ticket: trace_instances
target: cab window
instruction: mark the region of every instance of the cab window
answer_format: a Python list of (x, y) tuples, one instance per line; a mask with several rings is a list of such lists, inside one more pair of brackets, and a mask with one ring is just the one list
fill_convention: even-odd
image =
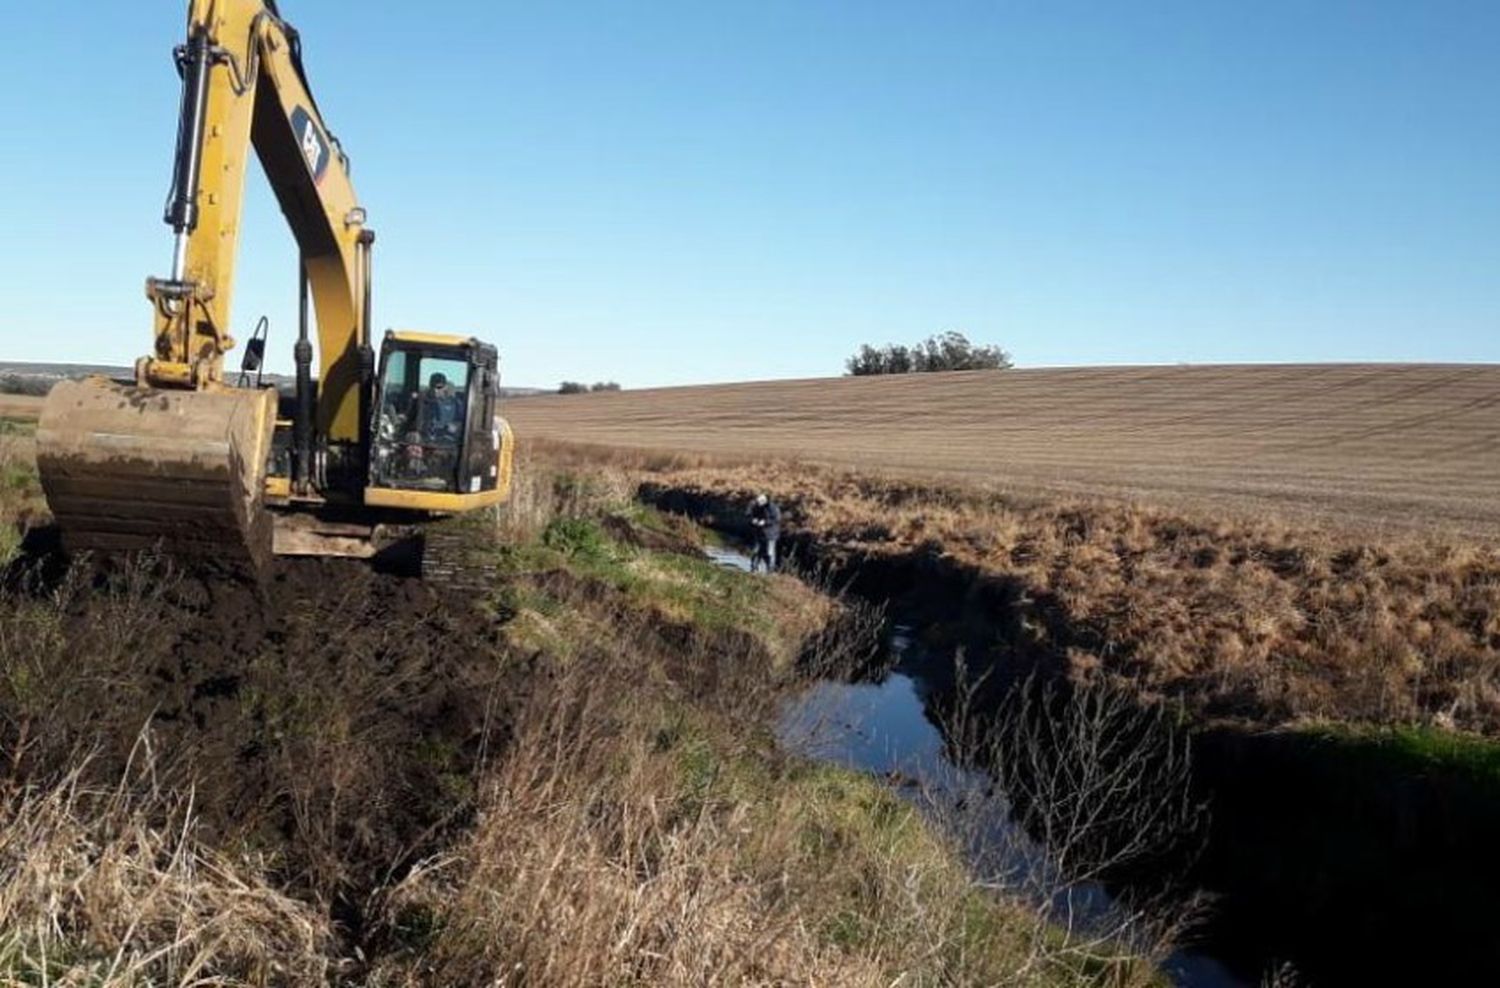
[(465, 359), (419, 353), (415, 350), (387, 353), (376, 414), (372, 478), (377, 485), (437, 491), (456, 490), (467, 416), (469, 365)]

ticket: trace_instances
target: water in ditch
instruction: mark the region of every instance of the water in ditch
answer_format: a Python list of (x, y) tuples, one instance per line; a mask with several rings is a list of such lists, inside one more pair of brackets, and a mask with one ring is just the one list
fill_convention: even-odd
[[(951, 831), (962, 847), (970, 867), (980, 881), (1015, 890), (1045, 904), (1053, 916), (1076, 927), (1109, 930), (1125, 922), (1110, 892), (1097, 882), (1062, 882), (1045, 850), (1012, 821), (1009, 805), (988, 773), (956, 762), (935, 720), (928, 675), (943, 658), (922, 647), (912, 627), (896, 623), (886, 630), (884, 671), (878, 680), (856, 681), (817, 680), (785, 707), (777, 730), (783, 746), (802, 755), (879, 777), (901, 795)], [(1164, 964), (1165, 973), (1182, 988), (1243, 988), (1254, 983), (1231, 972), (1224, 964), (1200, 952), (1179, 949)], [(750, 572), (750, 557), (731, 545), (708, 545), (704, 554), (717, 565)]]
[[(1500, 745), (1419, 727), (1294, 726), (1270, 730), (1233, 722), (1210, 722), (1192, 727), (1192, 795), (1209, 814), (1201, 846), (1161, 864), (1182, 886), (1203, 890), (1213, 898), (1195, 934), (1204, 950), (1172, 957), (1167, 968), (1177, 984), (1211, 986), (1253, 983), (1263, 972), (1280, 985), (1493, 984), (1500, 969), (1500, 940), (1493, 933), (1494, 895), (1499, 885)], [(1005, 753), (955, 757), (951, 738), (968, 736), (973, 724), (954, 732), (955, 653), (923, 646), (924, 640), (961, 635), (974, 644), (979, 667), (992, 673), (1023, 665), (988, 653), (1009, 639), (1004, 600), (978, 600), (967, 593), (966, 576), (927, 559), (844, 559), (804, 542), (803, 562), (832, 564), (838, 580), (864, 599), (901, 608), (919, 630), (892, 628), (886, 672), (859, 681), (814, 683), (792, 704), (782, 725), (785, 742), (810, 755), (877, 775), (912, 802), (928, 806), (947, 795), (932, 819), (946, 825), (962, 802), (963, 840), (979, 875), (1027, 874), (1038, 854), (1011, 820), (1020, 814), (1035, 834), (1034, 817), (997, 799), (981, 765), (1015, 773)], [(1075, 897), (1084, 916), (1109, 900), (1103, 889), (1085, 888)], [(1146, 864), (1131, 871), (1132, 890), (1162, 878)], [(993, 689), (970, 709), (1001, 716)], [(723, 564), (747, 569), (743, 556), (721, 549)]]
[[(934, 717), (928, 674), (943, 658), (924, 649), (910, 627), (894, 624), (887, 630), (888, 666), (878, 680), (861, 682), (817, 681), (786, 706), (778, 729), (783, 745), (801, 754), (880, 777), (947, 829), (961, 842), (971, 868), (980, 881), (1023, 894), (1048, 908), (1051, 915), (1075, 928), (1109, 930), (1120, 928), (1126, 920), (1108, 891), (1095, 881), (1075, 884), (1060, 880), (1045, 850), (1012, 821), (1010, 806), (987, 773), (955, 762)], [(1189, 988), (1238, 988), (1252, 984), (1209, 955), (1191, 950), (1178, 950), (1165, 961), (1164, 971), (1175, 984)]]
[(711, 561), (719, 566), (748, 573), (751, 569), (751, 557), (744, 552), (732, 547), (722, 545), (708, 544), (703, 547), (704, 554)]
[[(885, 660), (880, 678), (863, 681), (816, 681), (786, 705), (777, 728), (780, 741), (789, 751), (878, 777), (951, 831), (978, 879), (1006, 889), (1017, 889), (1048, 906), (1051, 914), (1069, 924), (1109, 931), (1125, 922), (1108, 890), (1096, 882), (1063, 883), (1045, 850), (1012, 821), (1010, 805), (988, 774), (954, 760), (938, 725), (929, 677), (939, 663), (954, 661), (921, 646), (910, 625), (890, 624), (885, 633)], [(1246, 988), (1255, 982), (1237, 976), (1221, 962), (1198, 951), (1178, 951), (1163, 964), (1167, 974), (1181, 988)], [(702, 553), (716, 565), (750, 573), (750, 557), (733, 545), (710, 543)]]

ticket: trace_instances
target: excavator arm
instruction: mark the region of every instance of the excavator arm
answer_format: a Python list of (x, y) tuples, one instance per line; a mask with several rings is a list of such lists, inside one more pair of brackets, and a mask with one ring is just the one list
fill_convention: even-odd
[(138, 361), (133, 386), (98, 378), (59, 384), (46, 402), (38, 429), (38, 465), (47, 498), (69, 548), (125, 549), (161, 545), (174, 554), (249, 560), (258, 566), (271, 552), (270, 522), (264, 509), (265, 481), (278, 405), (275, 391), (231, 388), (225, 381), (224, 358), (233, 347), (231, 304), (246, 174), (253, 146), (300, 249), (304, 293), (310, 290), (316, 316), (320, 369), (317, 395), (310, 386), (311, 345), (304, 320), (296, 351), (299, 381), (298, 442), (304, 479), (311, 430), (358, 461), (368, 447), (366, 398), (374, 369), (369, 326), (370, 249), (374, 239), (353, 191), (347, 160), (321, 117), (302, 69), (300, 39), (271, 0), (191, 0), (186, 41), (175, 53), (184, 84), (173, 177), (165, 218), (176, 234), (171, 273), (146, 282), (154, 316), (150, 352)]
[(249, 151), (253, 146), (300, 250), (317, 317), (321, 388), (318, 429), (332, 439), (354, 441), (359, 435), (358, 385), (361, 379), (361, 349), (369, 346), (368, 314), (369, 246), (374, 242), (350, 180), (349, 163), (320, 114), (302, 67), (300, 38), (270, 0), (192, 0), (186, 43), (175, 51), (184, 87), (172, 186), (164, 218), (176, 235), (171, 277), (147, 280), (147, 292), (155, 311), (153, 351), (137, 369), (138, 384), (159, 387), (204, 387), (222, 383), (224, 355), (236, 344), (229, 330), (233, 285)]

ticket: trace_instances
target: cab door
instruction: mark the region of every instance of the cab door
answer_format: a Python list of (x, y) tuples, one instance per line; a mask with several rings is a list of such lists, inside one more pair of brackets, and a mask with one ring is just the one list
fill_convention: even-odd
[(474, 350), (468, 393), (468, 412), (464, 461), (460, 473), (460, 493), (477, 494), (496, 490), (500, 483), (499, 466), (503, 430), (498, 420), (499, 381), (496, 352), (490, 347), (479, 347)]
[(475, 391), (471, 363), (467, 350), (416, 346), (387, 345), (382, 354), (378, 386), (373, 411), (369, 487), (453, 495), (466, 492), (467, 452)]

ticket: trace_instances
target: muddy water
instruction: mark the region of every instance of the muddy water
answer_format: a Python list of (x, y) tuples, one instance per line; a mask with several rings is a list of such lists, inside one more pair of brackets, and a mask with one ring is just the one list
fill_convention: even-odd
[[(922, 647), (909, 627), (895, 623), (887, 632), (888, 667), (877, 680), (854, 682), (817, 681), (786, 706), (778, 729), (783, 745), (801, 754), (879, 777), (959, 840), (977, 880), (1018, 891), (1074, 929), (1115, 929), (1121, 915), (1110, 893), (1096, 882), (1073, 885), (1060, 881), (1047, 852), (1012, 821), (1011, 807), (987, 772), (958, 763), (937, 723), (932, 688), (925, 673), (944, 659)], [(1187, 988), (1238, 988), (1254, 984), (1206, 953), (1183, 950), (1172, 955), (1163, 967), (1173, 983)]]

